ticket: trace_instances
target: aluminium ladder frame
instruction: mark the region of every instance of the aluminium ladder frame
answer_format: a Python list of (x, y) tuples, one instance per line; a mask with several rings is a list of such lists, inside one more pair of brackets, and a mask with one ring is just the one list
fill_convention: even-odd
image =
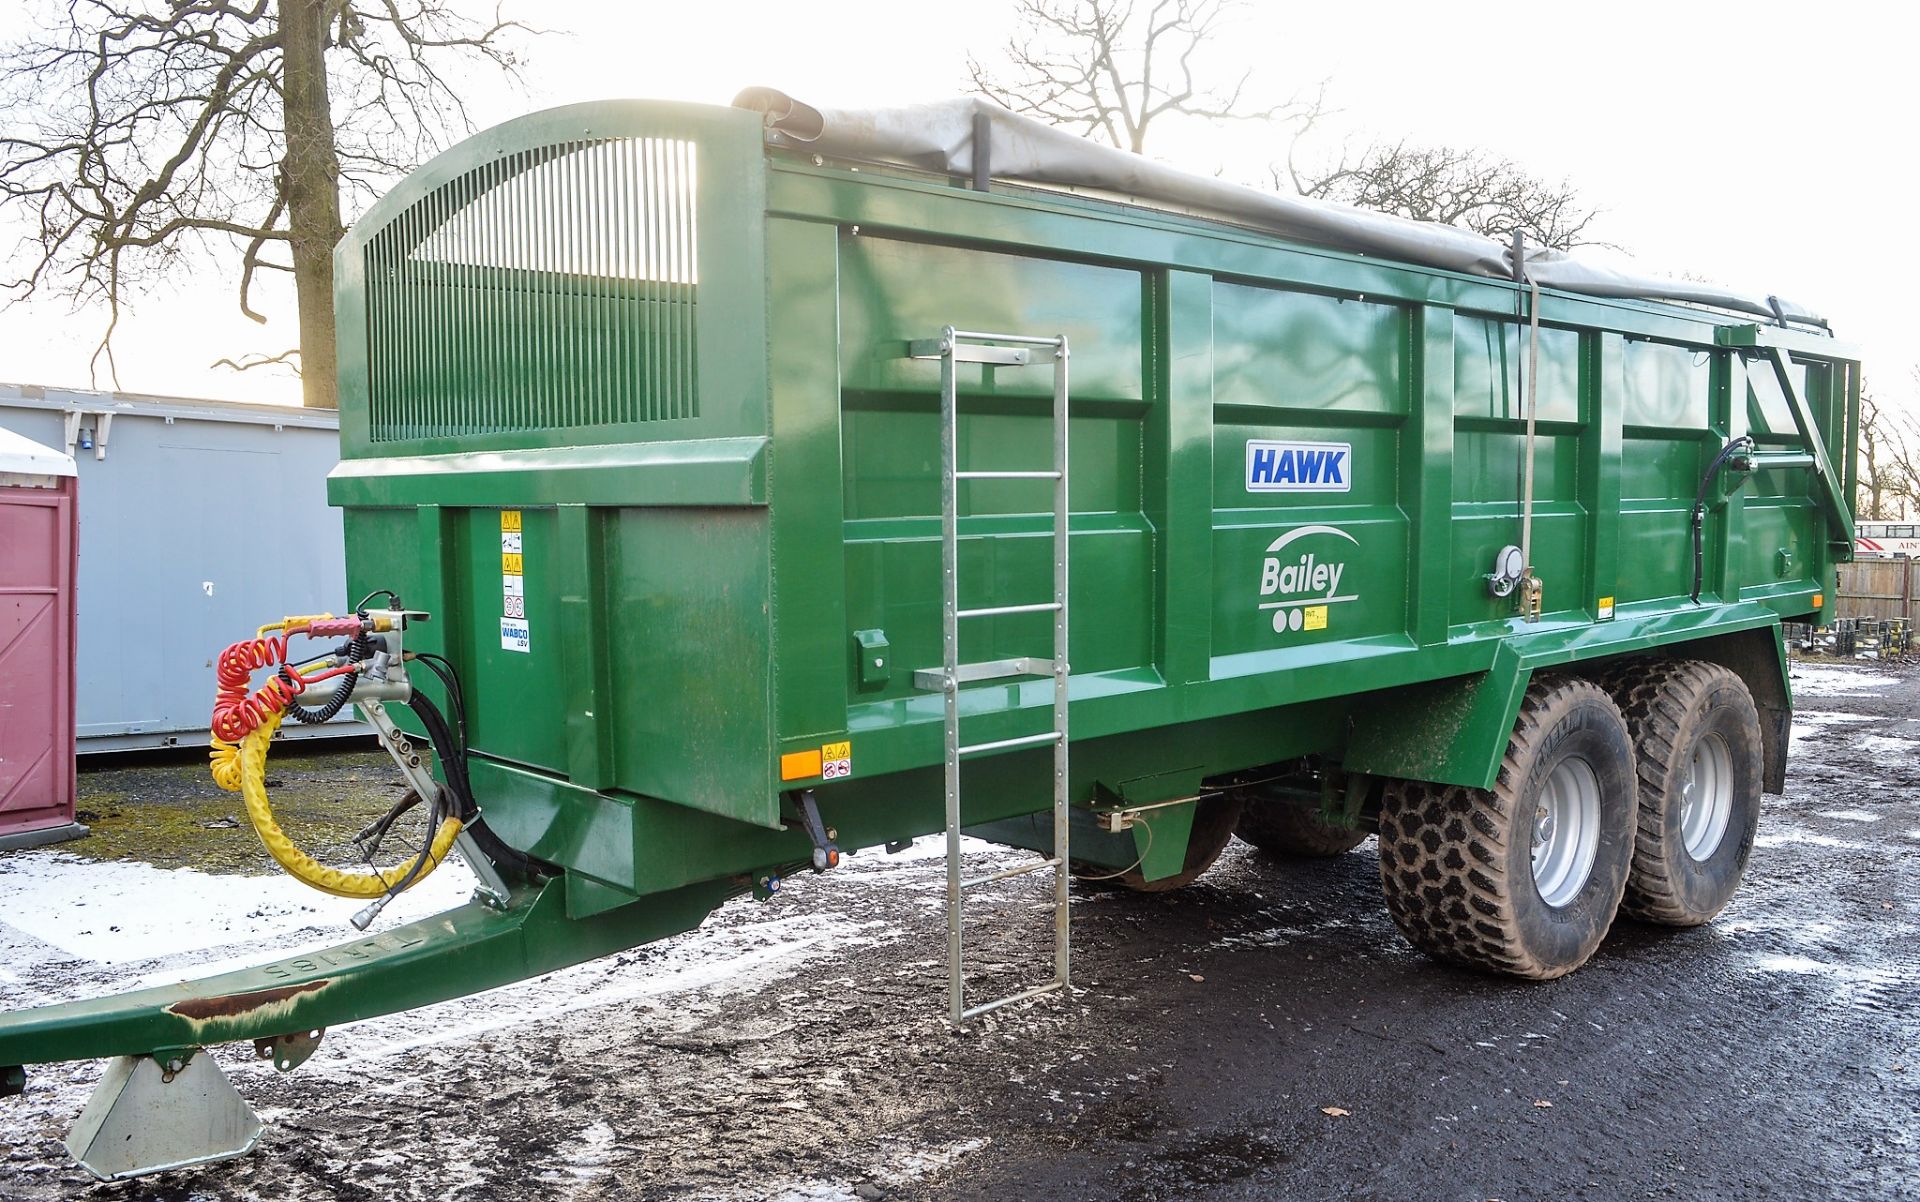
[[(940, 360), (942, 513), (942, 668), (914, 672), (916, 687), (943, 692), (946, 837), (949, 1013), (955, 1025), (1005, 1006), (1054, 992), (1070, 994), (1068, 803), (1069, 709), (1068, 618), (1069, 554), (1068, 449), (1068, 342), (1066, 336), (1040, 337), (961, 331), (947, 325), (938, 339), (909, 342), (908, 358)], [(1053, 601), (963, 609), (959, 605), (958, 558), (958, 484), (964, 480), (1043, 480), (1053, 481)], [(965, 756), (1042, 745), (1053, 746), (1053, 856), (969, 880), (961, 877), (960, 764)], [(1048, 983), (972, 1007), (965, 1005), (962, 898), (965, 889), (1050, 868), (1054, 870), (1055, 975)], [(1047, 471), (959, 470), (957, 368), (959, 362), (1011, 368), (1049, 362), (1053, 362), (1053, 468)], [(960, 742), (959, 690), (962, 683), (1022, 676), (1053, 677), (1052, 728), (1046, 732), (969, 745)], [(1054, 617), (1054, 645), (1052, 658), (1025, 657), (961, 664), (959, 652), (959, 623), (966, 619), (1050, 611)]]

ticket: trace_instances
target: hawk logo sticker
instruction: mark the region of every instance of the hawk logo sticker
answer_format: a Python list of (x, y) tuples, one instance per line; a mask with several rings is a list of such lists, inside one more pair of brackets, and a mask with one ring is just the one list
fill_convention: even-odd
[(1351, 445), (1347, 443), (1248, 440), (1246, 444), (1246, 486), (1249, 493), (1278, 492), (1348, 492), (1351, 487)]
[(1273, 630), (1281, 633), (1329, 629), (1331, 611), (1337, 604), (1359, 600), (1358, 593), (1341, 593), (1349, 546), (1357, 546), (1357, 538), (1339, 527), (1317, 524), (1294, 527), (1268, 545), (1261, 567), (1259, 609), (1272, 612)]

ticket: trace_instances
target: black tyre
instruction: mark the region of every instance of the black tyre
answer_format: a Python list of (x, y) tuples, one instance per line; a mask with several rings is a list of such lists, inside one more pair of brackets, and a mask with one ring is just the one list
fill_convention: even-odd
[(1270, 855), (1286, 858), (1325, 858), (1340, 855), (1355, 848), (1368, 837), (1371, 831), (1342, 826), (1325, 821), (1312, 806), (1293, 801), (1256, 798), (1250, 798), (1234, 830), (1237, 836)]
[[(1083, 883), (1124, 888), (1139, 892), (1156, 893), (1170, 891), (1190, 884), (1210, 868), (1231, 840), (1243, 804), (1236, 795), (1224, 794), (1202, 798), (1197, 804), (1182, 870), (1175, 875), (1151, 881), (1146, 880), (1136, 866), (1116, 875), (1112, 870), (1097, 865), (1074, 862), (1070, 865), (1071, 874)], [(1149, 811), (1142, 817), (1151, 823), (1153, 813)]]
[(1552, 979), (1576, 969), (1592, 955), (1612, 924), (1624, 892), (1633, 850), (1635, 795), (1632, 745), (1625, 721), (1606, 692), (1588, 680), (1549, 676), (1530, 685), (1492, 790), (1405, 781), (1390, 782), (1383, 794), (1379, 837), (1380, 873), (1389, 912), (1412, 945), (1438, 960), (1534, 979)]
[(1763, 750), (1758, 711), (1740, 676), (1720, 665), (1688, 660), (1641, 660), (1623, 664), (1603, 677), (1627, 721), (1636, 752), (1639, 796), (1634, 853), (1622, 912), (1642, 921), (1682, 927), (1707, 923), (1725, 907), (1740, 883), (1751, 852), (1761, 810)]

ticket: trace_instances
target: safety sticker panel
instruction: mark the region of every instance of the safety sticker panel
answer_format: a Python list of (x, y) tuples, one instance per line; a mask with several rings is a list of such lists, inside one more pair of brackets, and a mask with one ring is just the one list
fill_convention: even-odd
[(530, 653), (530, 631), (525, 608), (523, 515), (519, 510), (503, 510), (500, 515), (502, 579), (502, 596), (501, 643), (503, 650)]

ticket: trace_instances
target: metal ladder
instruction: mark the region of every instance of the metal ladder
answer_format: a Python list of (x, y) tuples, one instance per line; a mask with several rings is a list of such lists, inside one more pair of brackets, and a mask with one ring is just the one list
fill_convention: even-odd
[[(1065, 336), (1048, 338), (960, 331), (948, 325), (937, 339), (911, 341), (908, 356), (941, 363), (942, 574), (943, 667), (914, 672), (916, 687), (943, 692), (945, 715), (945, 787), (949, 1011), (955, 1024), (1017, 1002), (1055, 992), (1069, 992), (1068, 805), (1069, 706), (1068, 621), (1068, 345)], [(1054, 488), (1053, 527), (1054, 588), (1052, 601), (961, 609), (958, 570), (958, 484), (964, 480), (1052, 480)], [(960, 762), (967, 756), (1049, 744), (1053, 746), (1053, 856), (976, 878), (961, 878)], [(966, 1006), (963, 952), (963, 893), (967, 889), (1048, 868), (1054, 871), (1055, 974), (1048, 983), (972, 1007)], [(1053, 363), (1053, 466), (1050, 471), (958, 470), (957, 364), (974, 363), (998, 367), (1022, 367)], [(974, 744), (960, 742), (959, 691), (963, 683), (1012, 677), (1053, 676), (1052, 728), (1046, 732)], [(1050, 611), (1054, 617), (1054, 645), (1052, 658), (1024, 657), (962, 664), (959, 649), (959, 624), (968, 619)]]

